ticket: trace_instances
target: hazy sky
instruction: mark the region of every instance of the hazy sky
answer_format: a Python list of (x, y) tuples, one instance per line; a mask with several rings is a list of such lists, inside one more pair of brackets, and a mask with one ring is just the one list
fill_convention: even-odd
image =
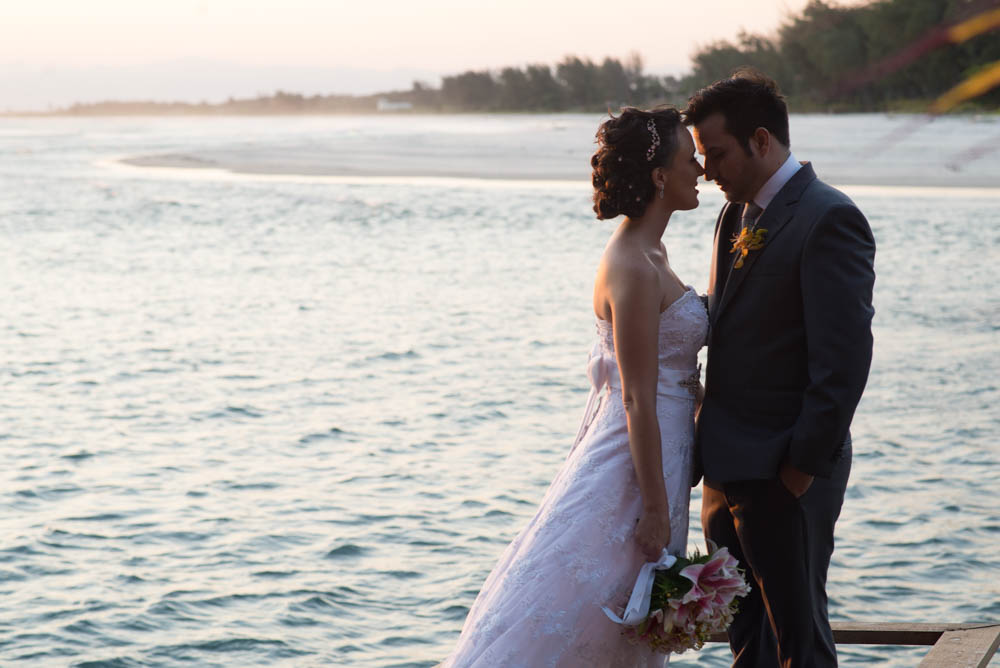
[[(327, 71), (309, 92), (371, 92), (384, 89), (393, 72), (407, 85), (413, 76), (455, 73), (468, 69), (555, 62), (568, 53), (598, 59), (608, 56), (623, 57), (633, 50), (641, 53), (650, 72), (675, 73), (687, 69), (689, 55), (700, 45), (733, 36), (742, 28), (752, 32), (773, 32), (786, 15), (800, 11), (808, 0), (638, 0), (631, 2), (584, 0), (125, 0), (0, 0), (0, 85), (0, 108), (9, 108), (18, 93), (9, 91), (11, 83), (23, 89), (34, 72), (47, 71), (56, 81), (94, 71), (94, 88), (108, 87), (107, 80), (140, 78), (145, 67), (171, 80), (169, 64), (187, 62), (195, 79), (207, 81), (214, 66), (218, 69), (219, 97), (244, 92), (225, 89), (224, 78), (234, 78), (233, 68), (268, 67), (270, 73), (260, 85), (266, 89), (280, 71), (290, 80), (287, 89), (308, 88), (309, 72)], [(371, 90), (363, 90), (367, 72)], [(169, 91), (184, 90), (172, 82)]]

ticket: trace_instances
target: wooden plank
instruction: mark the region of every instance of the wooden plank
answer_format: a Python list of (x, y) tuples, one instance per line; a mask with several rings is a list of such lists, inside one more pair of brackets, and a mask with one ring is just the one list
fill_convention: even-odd
[[(904, 645), (919, 645), (930, 646), (938, 642), (942, 635), (949, 632), (982, 629), (999, 628), (983, 624), (933, 624), (911, 623), (878, 623), (834, 622), (832, 626), (835, 642), (839, 644)], [(728, 639), (725, 632), (711, 635), (709, 641), (728, 643)]]
[(980, 624), (931, 624), (909, 623), (876, 623), (836, 622), (832, 624), (835, 642), (839, 644), (915, 645), (934, 645), (945, 632), (984, 626)]
[(986, 668), (1000, 645), (1000, 625), (945, 632), (920, 664), (918, 668)]

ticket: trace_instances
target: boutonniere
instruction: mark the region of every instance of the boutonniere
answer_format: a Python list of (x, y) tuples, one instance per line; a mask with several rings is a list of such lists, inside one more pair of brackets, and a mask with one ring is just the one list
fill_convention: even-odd
[(739, 254), (734, 265), (734, 269), (739, 269), (744, 265), (744, 260), (750, 251), (758, 250), (764, 247), (767, 229), (757, 229), (752, 231), (748, 228), (743, 228), (740, 233), (732, 238), (732, 247), (729, 253), (737, 253)]

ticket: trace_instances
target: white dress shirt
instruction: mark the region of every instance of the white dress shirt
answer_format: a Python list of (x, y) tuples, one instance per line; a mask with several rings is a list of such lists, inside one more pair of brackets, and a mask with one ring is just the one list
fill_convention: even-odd
[(802, 166), (791, 153), (786, 160), (761, 188), (755, 196), (752, 201), (763, 210), (766, 208), (781, 189)]

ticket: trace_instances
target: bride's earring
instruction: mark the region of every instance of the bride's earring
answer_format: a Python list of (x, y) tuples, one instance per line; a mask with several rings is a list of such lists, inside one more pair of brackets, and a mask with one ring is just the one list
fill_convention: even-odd
[(659, 199), (663, 199), (664, 197), (664, 192), (665, 188), (664, 184), (661, 184), (659, 190)]

